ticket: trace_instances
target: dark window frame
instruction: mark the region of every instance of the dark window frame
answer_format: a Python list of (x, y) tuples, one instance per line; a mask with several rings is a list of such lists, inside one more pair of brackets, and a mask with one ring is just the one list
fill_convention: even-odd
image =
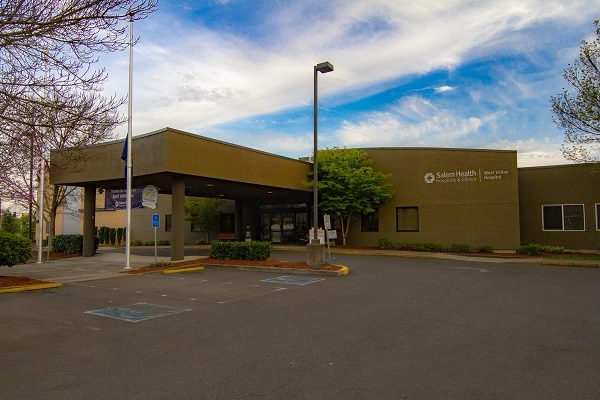
[(361, 213), (361, 224), (360, 228), (361, 232), (379, 232), (379, 211), (376, 207), (373, 212), (368, 214)]
[(165, 214), (165, 232), (171, 232), (172, 224), (172, 214)]
[[(546, 205), (542, 205), (542, 231), (567, 232), (583, 232), (586, 230), (585, 225), (585, 208), (584, 204), (550, 204)], [(575, 212), (574, 207), (581, 208), (577, 211), (577, 215), (571, 215)]]

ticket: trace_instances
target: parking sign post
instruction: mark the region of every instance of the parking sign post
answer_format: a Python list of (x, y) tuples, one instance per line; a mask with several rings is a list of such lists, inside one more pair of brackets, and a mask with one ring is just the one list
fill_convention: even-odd
[(157, 229), (160, 225), (160, 215), (158, 214), (152, 214), (152, 225), (154, 229), (154, 243), (155, 255), (155, 265), (157, 262)]

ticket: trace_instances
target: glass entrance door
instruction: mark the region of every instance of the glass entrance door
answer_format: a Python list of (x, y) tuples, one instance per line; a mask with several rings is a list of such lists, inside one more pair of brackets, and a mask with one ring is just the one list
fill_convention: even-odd
[[(261, 233), (261, 240), (266, 241), (270, 241), (273, 243), (296, 243), (298, 234), (302, 234), (306, 235), (306, 218), (303, 213), (287, 212), (271, 212), (269, 213), (261, 213), (260, 217)], [(300, 223), (301, 232), (297, 231), (298, 223)]]
[(260, 206), (259, 210), (260, 232), (261, 240), (273, 243), (294, 243), (305, 242), (308, 231), (308, 222), (307, 205), (303, 203), (301, 204), (267, 205)]
[(270, 226), (271, 232), (271, 243), (282, 243), (282, 217), (281, 213), (271, 213), (271, 222)]

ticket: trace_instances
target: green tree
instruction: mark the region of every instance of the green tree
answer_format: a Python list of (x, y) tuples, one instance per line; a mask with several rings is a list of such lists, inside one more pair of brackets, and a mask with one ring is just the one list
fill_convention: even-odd
[(185, 209), (186, 215), (185, 219), (193, 224), (194, 228), (204, 232), (207, 244), (209, 241), (209, 232), (216, 232), (220, 221), (220, 213), (224, 201), (220, 199), (208, 198), (195, 198), (191, 197), (186, 200)]
[(596, 20), (594, 24), (596, 32), (596, 38), (590, 41), (582, 40), (578, 59), (566, 68), (563, 75), (569, 86), (573, 89), (573, 93), (564, 88), (561, 94), (551, 97), (553, 117), (554, 121), (560, 128), (565, 130), (565, 140), (567, 144), (562, 146), (562, 151), (565, 158), (577, 162), (598, 162), (597, 144), (600, 140), (600, 20)]
[(13, 234), (18, 234), (20, 231), (20, 221), (14, 217), (10, 211), (4, 211), (2, 217), (2, 223), (0, 227), (0, 231)]
[[(384, 203), (394, 194), (391, 184), (381, 184), (390, 175), (375, 171), (371, 166), (372, 162), (368, 157), (367, 153), (358, 149), (340, 149), (335, 147), (331, 149), (319, 150), (318, 155), (318, 177), (319, 211), (325, 214), (338, 215), (341, 220), (341, 227), (343, 242), (345, 244), (351, 220), (363, 214), (375, 212), (374, 206)], [(313, 187), (313, 182), (304, 182), (308, 186)], [(312, 172), (308, 176), (312, 178)]]
[[(18, 218), (19, 231), (18, 234), (23, 237), (31, 239), (29, 237), (29, 214), (25, 214)], [(32, 235), (34, 232), (36, 227), (32, 227)], [(36, 222), (32, 221), (32, 225)]]

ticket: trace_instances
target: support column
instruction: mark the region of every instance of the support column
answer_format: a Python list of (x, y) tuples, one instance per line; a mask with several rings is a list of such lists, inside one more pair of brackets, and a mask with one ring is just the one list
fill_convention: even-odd
[(96, 187), (89, 185), (84, 187), (84, 199), (83, 222), (83, 257), (92, 257), (95, 253), (95, 219), (96, 197)]
[(172, 180), (172, 221), (171, 232), (172, 236), (171, 253), (171, 261), (178, 261), (184, 259), (185, 223), (185, 180), (183, 176), (173, 175)]

